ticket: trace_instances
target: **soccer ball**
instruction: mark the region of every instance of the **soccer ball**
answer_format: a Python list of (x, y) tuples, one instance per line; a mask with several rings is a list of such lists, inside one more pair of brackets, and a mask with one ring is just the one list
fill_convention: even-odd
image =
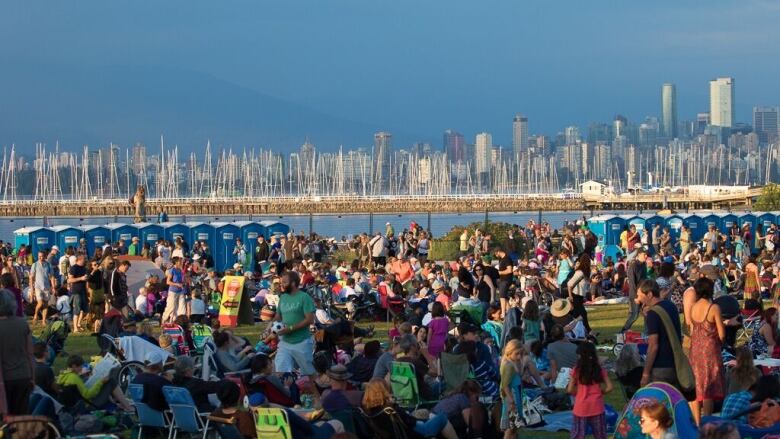
[(271, 333), (276, 334), (286, 327), (285, 326), (283, 322), (278, 321), (276, 321), (272, 323), (271, 328)]

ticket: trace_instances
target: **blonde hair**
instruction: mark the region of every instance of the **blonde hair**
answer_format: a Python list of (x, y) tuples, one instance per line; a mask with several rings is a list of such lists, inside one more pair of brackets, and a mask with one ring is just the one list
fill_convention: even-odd
[(516, 339), (512, 339), (505, 345), (503, 354), (502, 361), (514, 362), (513, 355), (519, 352), (521, 354), (525, 353), (525, 349), (523, 345), (520, 341)]
[(378, 378), (373, 378), (366, 384), (362, 401), (362, 405), (364, 409), (369, 410), (378, 407), (383, 407), (389, 403), (392, 399), (391, 392), (387, 383), (384, 379)]
[(161, 334), (159, 338), (159, 343), (160, 347), (164, 349), (170, 347), (172, 344), (172, 340), (169, 334)]

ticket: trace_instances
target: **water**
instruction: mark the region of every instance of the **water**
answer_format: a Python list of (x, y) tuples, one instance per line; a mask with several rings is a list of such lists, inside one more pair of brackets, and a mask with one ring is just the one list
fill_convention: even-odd
[[(257, 221), (268, 220), (278, 221), (289, 225), (294, 231), (308, 233), (310, 229), (321, 235), (339, 238), (364, 232), (384, 232), (387, 222), (391, 223), (397, 232), (409, 227), (412, 221), (432, 231), (434, 237), (440, 237), (456, 226), (462, 226), (477, 222), (481, 223), (485, 221), (485, 213), (443, 213), (430, 215), (430, 224), (428, 214), (374, 214), (373, 218), (368, 214), (318, 215), (311, 216), (311, 225), (309, 215), (251, 216), (244, 215), (230, 216), (169, 216), (169, 222), (203, 222), (224, 221), (228, 222), (247, 220)], [(48, 217), (48, 225), (102, 225), (113, 222), (132, 223), (132, 216), (96, 216), (94, 217)], [(23, 227), (44, 225), (44, 217), (0, 217), (0, 240), (13, 240), (13, 231)], [(539, 212), (497, 213), (487, 213), (490, 222), (504, 222), (524, 225), (531, 219), (539, 221)], [(565, 221), (590, 216), (589, 211), (572, 211), (568, 212), (542, 212), (541, 219), (556, 227), (561, 227)], [(626, 214), (632, 212), (620, 212)]]

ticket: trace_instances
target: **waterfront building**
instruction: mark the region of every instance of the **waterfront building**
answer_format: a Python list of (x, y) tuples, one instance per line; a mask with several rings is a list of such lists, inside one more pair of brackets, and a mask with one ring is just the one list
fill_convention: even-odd
[(753, 128), (758, 137), (761, 144), (765, 145), (776, 142), (780, 136), (780, 107), (776, 106), (772, 106), (768, 107), (765, 106), (761, 107), (753, 107)]
[(676, 87), (674, 84), (666, 83), (662, 87), (662, 120), (661, 131), (663, 136), (669, 139), (675, 139), (678, 135), (677, 108)]
[(516, 114), (513, 120), (513, 132), (512, 143), (514, 159), (518, 160), (521, 154), (528, 152), (529, 148), (528, 118), (521, 114)]
[(710, 81), (710, 124), (716, 126), (728, 128), (734, 126), (735, 120), (735, 101), (734, 78), (728, 77), (722, 77)]

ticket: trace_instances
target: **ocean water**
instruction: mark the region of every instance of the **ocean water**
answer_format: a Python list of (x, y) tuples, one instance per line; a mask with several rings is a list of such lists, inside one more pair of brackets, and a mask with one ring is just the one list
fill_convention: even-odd
[[(445, 213), (424, 214), (377, 214), (309, 215), (250, 216), (245, 215), (229, 216), (170, 216), (168, 221), (177, 222), (193, 221), (200, 222), (227, 221), (226, 222), (251, 220), (256, 221), (269, 220), (278, 221), (288, 225), (296, 232), (308, 233), (312, 230), (321, 235), (339, 239), (364, 232), (385, 232), (386, 223), (391, 223), (397, 232), (409, 227), (412, 221), (432, 231), (434, 237), (439, 237), (450, 231), (454, 227), (485, 221), (486, 213), (465, 213), (461, 214)], [(0, 217), (0, 240), (13, 240), (13, 232), (21, 227), (47, 225), (51, 226), (62, 225), (102, 225), (114, 222), (131, 223), (133, 217), (96, 217)], [(490, 222), (504, 222), (516, 224), (526, 224), (530, 218), (538, 222), (540, 218), (539, 212), (499, 212), (486, 214)], [(570, 211), (568, 212), (541, 212), (541, 220), (548, 222), (555, 227), (561, 227), (565, 221), (591, 216), (591, 211)], [(628, 215), (633, 212), (620, 212)]]

